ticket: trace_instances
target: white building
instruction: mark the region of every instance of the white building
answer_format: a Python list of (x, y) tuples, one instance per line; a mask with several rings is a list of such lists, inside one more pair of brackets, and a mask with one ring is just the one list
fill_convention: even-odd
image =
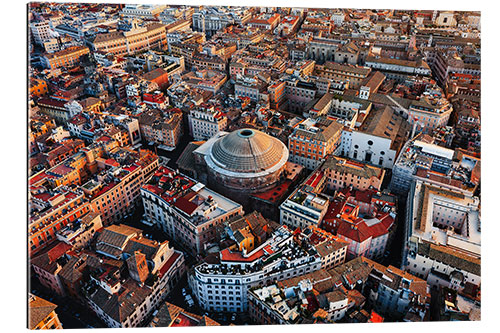
[(230, 8), (226, 7), (204, 7), (204, 8), (193, 13), (192, 18), (192, 22), (193, 30), (203, 32), (210, 36), (230, 24), (238, 24), (242, 25), (246, 23), (251, 19), (252, 15), (247, 8), (241, 7), (234, 7)]
[(158, 226), (162, 230), (174, 241), (183, 246), (185, 250), (194, 253), (201, 253), (205, 251), (207, 246), (216, 241), (216, 228), (231, 217), (243, 214), (242, 206), (205, 187), (205, 185), (165, 167), (161, 167), (153, 177), (153, 182), (141, 187), (141, 194), (147, 219)]
[(207, 311), (224, 312), (248, 312), (248, 290), (252, 287), (278, 280), (279, 281), (321, 269), (321, 259), (312, 247), (308, 250), (313, 256), (299, 246), (294, 240), (293, 233), (285, 226), (283, 226), (274, 233), (272, 237), (249, 253), (232, 252), (228, 248), (220, 252), (220, 264), (213, 264), (203, 263), (195, 267), (194, 271), (187, 278), (194, 295), (202, 309)]
[(166, 8), (166, 5), (152, 5), (142, 4), (138, 5), (126, 4), (121, 13), (126, 17), (135, 17), (152, 19), (158, 17), (161, 12)]
[(480, 284), (481, 232), (481, 221), (479, 203), (479, 198), (468, 194), (457, 191), (423, 180), (416, 180), (412, 185), (408, 194), (404, 252), (403, 257), (403, 267), (415, 275), (427, 280), (431, 286), (444, 286), (460, 290), (468, 282), (478, 285)]
[(308, 193), (302, 189), (298, 189), (288, 197), (280, 206), (280, 223), (288, 225), (291, 229), (301, 228), (303, 229), (311, 226), (318, 227), (328, 208), (329, 202), (328, 198), (320, 194)]
[[(392, 168), (396, 160), (397, 155), (405, 142), (410, 130), (409, 124), (390, 107), (387, 107), (383, 110), (372, 110), (365, 119), (358, 130), (349, 130), (342, 137), (342, 142), (341, 151), (343, 151), (346, 157), (365, 162), (385, 168)], [(350, 147), (346, 146), (350, 143)]]
[(52, 29), (51, 23), (50, 20), (42, 20), (44, 21), (33, 22), (29, 24), (32, 34), (35, 43), (41, 45), (45, 42), (49, 41), (53, 37), (51, 29)]
[(191, 110), (188, 117), (189, 123), (190, 132), (193, 137), (195, 141), (205, 140), (209, 139), (214, 136), (218, 133), (227, 129), (227, 117), (222, 114), (221, 112), (216, 110), (212, 107), (213, 108), (200, 108)]
[(426, 179), (427, 182), (433, 182), (441, 187), (445, 187), (471, 196), (480, 180), (475, 178), (471, 175), (480, 168), (480, 162), (476, 159), (471, 157), (465, 156), (459, 161), (454, 161), (455, 151), (434, 144), (428, 143), (415, 139), (406, 143), (398, 157), (394, 166), (390, 185), (391, 191), (399, 193), (406, 193), (410, 188), (411, 184), (414, 179)]
[(332, 20), (337, 27), (342, 26), (343, 23), (345, 18), (345, 13), (341, 11), (336, 11), (338, 12), (333, 13), (331, 17)]
[(372, 68), (374, 70), (378, 70), (382, 72), (389, 79), (394, 79), (398, 81), (402, 81), (408, 76), (416, 75), (427, 76), (431, 76), (432, 72), (428, 64), (423, 60), (414, 61), (397, 59), (390, 58), (384, 57), (367, 56), (365, 62), (365, 66)]

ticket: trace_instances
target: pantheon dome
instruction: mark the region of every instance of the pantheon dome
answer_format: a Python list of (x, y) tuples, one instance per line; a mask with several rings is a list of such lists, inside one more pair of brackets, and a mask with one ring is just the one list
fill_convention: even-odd
[(266, 190), (278, 182), (287, 162), (289, 154), (287, 147), (279, 140), (255, 129), (241, 129), (221, 136), (215, 140), (205, 155), (205, 161), (211, 183), (235, 190), (243, 190), (252, 193)]

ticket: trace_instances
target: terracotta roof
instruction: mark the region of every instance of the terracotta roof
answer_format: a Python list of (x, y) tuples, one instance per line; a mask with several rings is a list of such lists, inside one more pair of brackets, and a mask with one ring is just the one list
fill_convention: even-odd
[(178, 208), (190, 216), (198, 207), (198, 205), (197, 205), (191, 201), (188, 200), (184, 197), (180, 197), (175, 201), (174, 206)]
[(255, 252), (255, 253), (248, 257), (244, 257), (240, 252), (232, 252), (230, 249), (226, 248), (220, 252), (220, 259), (221, 261), (242, 262), (252, 262), (265, 255), (264, 250), (260, 250)]
[(351, 174), (355, 176), (358, 176), (369, 179), (370, 177), (381, 178), (383, 173), (383, 169), (359, 162), (345, 158), (338, 157), (333, 155), (329, 155), (326, 160), (322, 166), (322, 170), (328, 169), (330, 170), (339, 172), (341, 174)]
[(481, 275), (481, 260), (473, 257), (461, 252), (452, 249), (445, 246), (431, 244), (425, 243), (419, 243), (418, 248), (418, 254), (421, 255), (430, 257), (431, 259), (439, 261), (451, 266), (479, 276)]
[(120, 225), (112, 225), (108, 227), (104, 228), (104, 229), (98, 237), (97, 242), (99, 248), (99, 243), (108, 244), (115, 247), (122, 248), (125, 244), (126, 240), (130, 237), (141, 233), (141, 230), (134, 228), (122, 224)]
[(50, 273), (54, 274), (57, 269), (59, 265), (58, 266), (57, 260), (63, 256), (67, 252), (72, 248), (72, 246), (63, 242), (58, 241), (55, 245), (50, 247), (30, 260), (31, 265), (34, 265)]
[(119, 293), (114, 294), (110, 294), (101, 287), (92, 295), (88, 298), (93, 302), (108, 315), (117, 322), (121, 323), (135, 311), (137, 306), (141, 305), (144, 301), (151, 293), (151, 289), (145, 286), (140, 287), (135, 280), (130, 279), (123, 283)]
[(220, 324), (210, 318), (206, 316), (202, 316), (188, 312), (184, 309), (173, 304), (166, 302), (159, 309), (157, 315), (153, 319), (150, 325), (153, 327), (159, 327), (180, 326), (184, 327), (189, 326), (220, 326)]
[(46, 300), (31, 294), (29, 294), (29, 329), (32, 330), (51, 313), (58, 307), (58, 306)]
[(325, 269), (321, 269), (316, 271), (299, 276), (291, 278), (278, 282), (278, 286), (284, 288), (294, 287), (298, 285), (300, 281), (306, 280), (310, 280), (313, 286), (313, 289), (320, 293), (323, 293), (327, 291), (332, 290), (335, 286), (335, 281), (329, 273)]
[(180, 256), (181, 255), (177, 252), (174, 252), (169, 258), (163, 265), (160, 269), (158, 273), (159, 277), (161, 277), (165, 274), (169, 272), (169, 271), (172, 266)]

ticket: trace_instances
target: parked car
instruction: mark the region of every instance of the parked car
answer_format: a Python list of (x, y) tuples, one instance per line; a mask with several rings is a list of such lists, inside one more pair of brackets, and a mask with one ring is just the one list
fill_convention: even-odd
[(191, 307), (194, 306), (194, 302), (190, 295), (189, 294), (186, 298), (186, 302), (190, 308)]

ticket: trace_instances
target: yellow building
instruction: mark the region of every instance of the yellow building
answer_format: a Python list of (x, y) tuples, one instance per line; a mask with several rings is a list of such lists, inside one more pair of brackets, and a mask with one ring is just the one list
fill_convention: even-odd
[(250, 252), (254, 249), (255, 245), (255, 238), (251, 231), (250, 232), (250, 227), (247, 226), (234, 232), (234, 239), (236, 240), (237, 244), (238, 251), (242, 252), (244, 248), (248, 254)]
[(63, 329), (63, 327), (55, 311), (54, 311), (58, 306), (32, 294), (29, 294), (29, 324), (28, 328), (31, 330), (46, 329)]
[(53, 69), (61, 67), (72, 67), (78, 64), (80, 60), (80, 57), (84, 55), (89, 53), (89, 48), (85, 46), (72, 46), (58, 52), (44, 56), (45, 65), (49, 68)]
[(154, 48), (158, 48), (163, 49), (167, 44), (167, 39), (165, 25), (155, 22), (142, 27), (139, 27), (134, 21), (132, 30), (124, 32), (118, 31), (98, 34), (92, 42), (93, 49), (118, 56), (123, 56)]

